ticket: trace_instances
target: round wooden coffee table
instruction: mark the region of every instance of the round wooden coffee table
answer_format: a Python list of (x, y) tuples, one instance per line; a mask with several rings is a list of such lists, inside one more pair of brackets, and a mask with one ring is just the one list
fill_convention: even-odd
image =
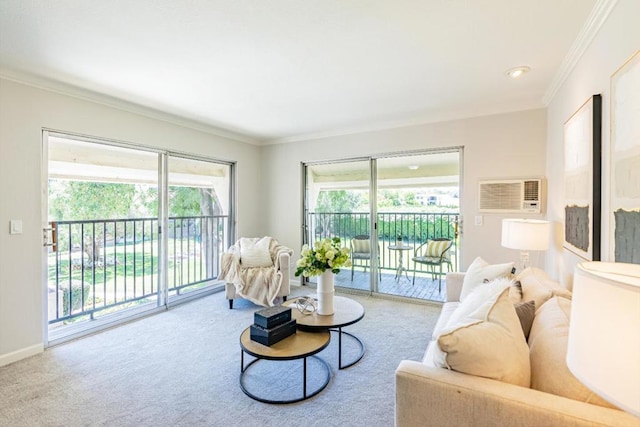
[[(250, 328), (248, 327), (242, 333), (240, 337), (241, 355), (241, 363), (240, 386), (242, 390), (247, 396), (264, 403), (284, 404), (298, 402), (314, 396), (324, 389), (330, 381), (331, 373), (329, 365), (315, 354), (327, 347), (330, 341), (330, 333), (326, 331), (320, 334), (300, 331), (270, 346), (263, 345), (250, 339)], [(244, 381), (244, 376), (248, 368), (261, 359), (281, 361), (303, 359), (303, 380), (302, 397), (288, 400), (276, 400), (261, 398), (248, 390)], [(312, 357), (320, 362), (324, 368), (326, 375), (324, 382), (315, 390), (309, 393), (307, 391), (307, 357)], [(256, 358), (244, 367), (244, 352)]]
[[(333, 315), (320, 315), (316, 313), (308, 314), (302, 314), (296, 307), (296, 298), (286, 301), (283, 305), (292, 307), (292, 318), (296, 319), (299, 330), (316, 332), (323, 331), (333, 331), (338, 333), (338, 365), (339, 369), (344, 369), (353, 366), (361, 360), (365, 353), (365, 347), (363, 342), (359, 338), (352, 334), (343, 331), (342, 328), (358, 322), (364, 317), (365, 313), (364, 307), (356, 301), (349, 298), (338, 296), (334, 296), (334, 301), (335, 311)], [(360, 349), (359, 355), (352, 361), (344, 365), (342, 363), (342, 339), (343, 335), (349, 336), (359, 345)]]

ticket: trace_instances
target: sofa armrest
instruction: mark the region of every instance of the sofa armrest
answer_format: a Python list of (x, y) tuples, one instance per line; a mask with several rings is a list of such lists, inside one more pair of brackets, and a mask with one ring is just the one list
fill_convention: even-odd
[(277, 296), (288, 296), (290, 293), (290, 257), (289, 253), (282, 252), (279, 256), (279, 268), (282, 275), (282, 282), (280, 290)]
[(442, 368), (433, 368), (419, 362), (402, 360), (395, 373), (396, 390), (395, 413), (396, 427), (425, 426), (494, 426), (502, 425), (533, 426), (640, 426), (640, 419), (622, 411), (589, 404), (550, 394), (485, 378), (468, 375)]
[(463, 281), (465, 273), (459, 272), (452, 272), (446, 274), (446, 302), (455, 302), (460, 300), (460, 296), (462, 288)]

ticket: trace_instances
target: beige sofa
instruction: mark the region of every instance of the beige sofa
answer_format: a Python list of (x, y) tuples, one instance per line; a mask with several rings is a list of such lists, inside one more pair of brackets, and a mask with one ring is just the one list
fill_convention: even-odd
[[(608, 404), (593, 394), (570, 373), (565, 362), (571, 294), (551, 279), (542, 270), (529, 268), (516, 277), (521, 283), (523, 301), (534, 300), (536, 309), (528, 344), (531, 364), (531, 389), (492, 379), (458, 372), (440, 367), (430, 366), (427, 351), (422, 362), (405, 360), (401, 361), (396, 371), (395, 379), (396, 393), (395, 407), (396, 427), (419, 426), (640, 426), (640, 419), (617, 409), (601, 406)], [(458, 306), (465, 273), (448, 273), (446, 281), (446, 300), (429, 346), (438, 345), (435, 340), (452, 314)]]

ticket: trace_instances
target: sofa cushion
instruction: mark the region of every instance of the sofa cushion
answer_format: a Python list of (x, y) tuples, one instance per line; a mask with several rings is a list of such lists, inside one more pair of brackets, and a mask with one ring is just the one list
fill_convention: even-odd
[[(529, 388), (530, 378), (530, 366), (528, 348), (513, 304), (508, 299), (508, 289), (503, 289), (496, 294), (497, 287), (486, 286), (469, 295), (452, 315), (447, 325), (437, 339), (438, 348), (434, 350), (434, 363), (438, 366), (469, 374), (493, 379)], [(476, 303), (483, 300), (481, 304)]]
[(571, 299), (571, 292), (563, 287), (557, 282), (550, 278), (545, 271), (534, 267), (529, 267), (521, 272), (515, 279), (521, 283), (524, 302), (533, 300), (538, 310), (548, 300), (554, 296), (559, 296)]
[[(531, 388), (580, 401), (607, 407), (615, 408), (587, 388), (571, 373), (566, 364), (571, 305), (571, 300), (561, 297), (553, 297), (543, 304), (537, 311), (534, 318), (529, 337), (531, 368)], [(603, 361), (603, 363), (611, 363), (611, 361)]]
[(499, 277), (504, 277), (510, 275), (514, 265), (514, 262), (509, 263), (490, 265), (485, 260), (478, 256), (469, 267), (464, 277), (460, 298), (461, 303), (475, 289), (483, 284), (485, 280), (491, 281)]

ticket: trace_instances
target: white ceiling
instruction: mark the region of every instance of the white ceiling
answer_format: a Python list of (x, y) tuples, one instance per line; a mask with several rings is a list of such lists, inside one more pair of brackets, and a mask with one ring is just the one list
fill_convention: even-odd
[[(284, 141), (544, 107), (543, 99), (553, 87), (571, 49), (583, 30), (593, 8), (606, 0), (403, 0), (65, 0), (0, 0), (0, 76), (66, 91), (118, 105), (124, 101), (207, 127), (220, 129), (237, 139), (258, 143)], [(517, 80), (508, 79), (503, 72), (518, 65), (529, 65), (532, 71)]]

